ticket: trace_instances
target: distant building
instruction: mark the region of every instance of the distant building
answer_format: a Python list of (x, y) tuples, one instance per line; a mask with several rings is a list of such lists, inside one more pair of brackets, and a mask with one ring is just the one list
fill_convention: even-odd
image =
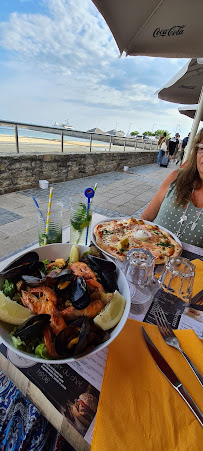
[(94, 128), (86, 131), (89, 133), (91, 133), (104, 134), (105, 132), (100, 129), (96, 127), (97, 128)]
[(120, 130), (120, 131), (115, 130), (117, 129), (113, 129), (106, 132), (106, 134), (108, 134), (112, 136), (119, 137), (124, 137), (125, 135), (125, 133), (124, 132)]

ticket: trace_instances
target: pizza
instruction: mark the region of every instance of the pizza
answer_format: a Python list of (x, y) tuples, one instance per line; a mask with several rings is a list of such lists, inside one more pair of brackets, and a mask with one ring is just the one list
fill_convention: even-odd
[(125, 219), (121, 218), (121, 219), (108, 221), (99, 223), (94, 229), (95, 240), (98, 247), (114, 257), (118, 258), (119, 260), (124, 261), (127, 253), (131, 248), (142, 248), (151, 252), (155, 259), (155, 264), (165, 264), (169, 257), (176, 257), (181, 253), (182, 247), (172, 236), (169, 232), (162, 229), (157, 225), (133, 218)]

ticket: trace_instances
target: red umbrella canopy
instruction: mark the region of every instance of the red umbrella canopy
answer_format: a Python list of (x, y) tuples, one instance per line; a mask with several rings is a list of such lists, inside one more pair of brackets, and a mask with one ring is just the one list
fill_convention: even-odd
[(127, 55), (140, 55), (176, 58), (189, 58), (202, 57), (203, 53), (202, 43), (203, 39), (203, 28), (202, 24), (203, 10), (203, 0), (141, 0), (102, 0), (92, 0), (106, 21), (115, 39), (121, 54), (124, 50)]

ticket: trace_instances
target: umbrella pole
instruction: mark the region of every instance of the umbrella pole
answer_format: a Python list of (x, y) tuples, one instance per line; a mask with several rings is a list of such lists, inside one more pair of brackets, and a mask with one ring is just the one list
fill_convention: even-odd
[(197, 132), (198, 127), (202, 116), (203, 110), (203, 86), (202, 88), (199, 99), (198, 105), (195, 116), (193, 122), (192, 127), (189, 138), (188, 143), (185, 149), (183, 161), (184, 162), (188, 159), (192, 146), (193, 141)]

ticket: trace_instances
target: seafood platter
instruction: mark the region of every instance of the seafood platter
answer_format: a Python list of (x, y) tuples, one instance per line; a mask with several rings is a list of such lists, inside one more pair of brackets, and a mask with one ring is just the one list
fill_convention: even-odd
[(67, 244), (51, 244), (36, 248), (17, 258), (0, 272), (0, 337), (4, 344), (19, 355), (41, 363), (45, 361), (50, 364), (67, 363), (89, 356), (109, 345), (121, 331), (127, 319), (130, 309), (130, 294), (127, 281), (122, 272), (109, 257), (103, 255), (96, 247), (78, 246)]

